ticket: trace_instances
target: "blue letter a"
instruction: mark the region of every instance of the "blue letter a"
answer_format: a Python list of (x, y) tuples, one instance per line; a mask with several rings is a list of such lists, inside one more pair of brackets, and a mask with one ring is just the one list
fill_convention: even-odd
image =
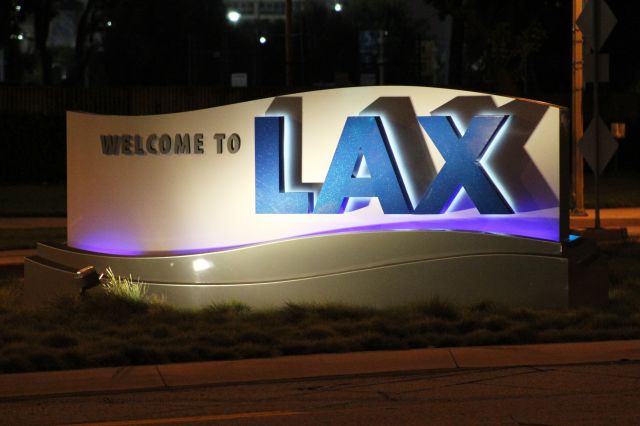
[[(343, 212), (349, 197), (377, 197), (385, 214), (406, 214), (411, 212), (411, 206), (400, 176), (395, 160), (379, 117), (369, 116), (348, 117), (326, 178), (318, 197), (313, 213), (323, 213), (334, 214)], [(369, 176), (360, 176), (356, 171), (362, 163), (363, 157), (369, 170)]]

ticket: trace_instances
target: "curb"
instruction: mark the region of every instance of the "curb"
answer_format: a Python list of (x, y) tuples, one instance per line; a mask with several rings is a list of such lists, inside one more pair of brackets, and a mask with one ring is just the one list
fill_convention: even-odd
[(24, 264), (24, 258), (28, 256), (33, 256), (37, 253), (36, 249), (24, 249), (22, 250), (12, 250), (0, 251), (0, 266), (16, 266)]
[(84, 394), (94, 394), (175, 389), (202, 386), (226, 386), (236, 384), (276, 382), (332, 377), (374, 375), (401, 373), (405, 374), (444, 370), (521, 367), (519, 366), (547, 366), (640, 361), (640, 340), (621, 341), (502, 346), (421, 349), (400, 351), (361, 352), (357, 353), (290, 356), (276, 358), (189, 363), (31, 373), (7, 374), (0, 375), (0, 401), (22, 399), (69, 396)]

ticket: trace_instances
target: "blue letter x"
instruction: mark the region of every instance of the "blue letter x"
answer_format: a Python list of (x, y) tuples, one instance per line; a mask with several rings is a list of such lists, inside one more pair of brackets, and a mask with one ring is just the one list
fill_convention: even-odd
[(446, 163), (432, 182), (426, 193), (414, 211), (417, 214), (437, 214), (444, 213), (458, 193), (463, 187), (481, 214), (510, 214), (514, 213), (512, 209), (502, 196), (486, 173), (480, 161), (482, 156), (501, 127), (509, 116), (499, 115), (497, 116), (477, 116), (472, 119), (466, 133), (461, 137), (455, 125), (449, 116), (431, 116), (417, 117), (420, 123), (444, 158)]

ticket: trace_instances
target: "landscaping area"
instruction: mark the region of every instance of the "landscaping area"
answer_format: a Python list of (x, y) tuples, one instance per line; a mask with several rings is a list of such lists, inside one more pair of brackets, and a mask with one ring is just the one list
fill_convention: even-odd
[[(490, 302), (461, 306), (437, 299), (418, 301), (414, 305), (388, 309), (377, 309), (354, 306), (291, 304), (278, 309), (257, 310), (238, 303), (225, 303), (198, 310), (175, 309), (159, 300), (149, 300), (140, 287), (116, 285), (101, 291), (94, 289), (81, 297), (65, 298), (40, 309), (30, 309), (22, 303), (23, 266), (0, 266), (0, 373), (227, 359), (236, 359), (300, 354), (458, 346), (606, 340), (640, 338), (640, 241), (601, 243), (600, 249), (607, 259), (611, 284), (609, 305), (601, 308), (538, 310), (500, 306)], [(66, 213), (65, 186), (23, 185), (0, 188), (0, 217), (25, 216), (64, 217)], [(600, 183), (602, 208), (640, 206), (640, 175), (630, 171), (605, 175)], [(34, 248), (37, 241), (63, 242), (66, 238), (66, 227), (0, 230), (0, 250)], [(592, 176), (585, 176), (587, 208), (593, 204)]]
[(66, 217), (66, 186), (63, 182), (57, 184), (22, 184), (4, 185), (0, 186), (0, 217)]
[(66, 241), (66, 228), (34, 228), (0, 229), (0, 250), (8, 250), (31, 249), (36, 247), (37, 242), (62, 242)]
[(32, 311), (23, 305), (21, 296), (23, 277), (22, 267), (0, 267), (0, 373), (177, 362), (264, 357), (299, 354), (457, 346), (605, 340), (640, 338), (640, 242), (630, 241), (602, 244), (601, 249), (608, 260), (611, 283), (609, 305), (603, 308), (540, 310), (504, 307), (487, 302), (462, 307), (436, 298), (399, 308), (381, 309), (334, 305), (289, 305), (279, 309), (255, 310), (238, 303), (226, 303), (199, 310), (174, 309), (160, 301), (145, 298), (144, 291), (92, 290), (82, 297), (65, 298), (45, 307)]
[[(636, 207), (640, 206), (640, 173), (633, 170), (623, 170), (617, 171), (608, 169), (599, 180), (600, 204), (600, 208), (615, 208)], [(585, 191), (585, 208), (595, 208), (595, 184), (593, 175), (587, 170), (584, 177)]]

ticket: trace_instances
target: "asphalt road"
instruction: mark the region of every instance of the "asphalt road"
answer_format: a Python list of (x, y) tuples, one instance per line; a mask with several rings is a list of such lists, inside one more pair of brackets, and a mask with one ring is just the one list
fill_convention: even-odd
[(545, 367), (521, 367), (486, 369), (463, 369), (408, 373), (400, 373), (208, 386), (165, 390), (111, 393), (61, 397), (30, 397), (18, 400), (0, 402), (0, 423), (10, 425), (90, 424), (95, 425), (234, 424), (245, 425), (482, 425), (640, 425), (640, 362), (620, 362), (615, 363)]

